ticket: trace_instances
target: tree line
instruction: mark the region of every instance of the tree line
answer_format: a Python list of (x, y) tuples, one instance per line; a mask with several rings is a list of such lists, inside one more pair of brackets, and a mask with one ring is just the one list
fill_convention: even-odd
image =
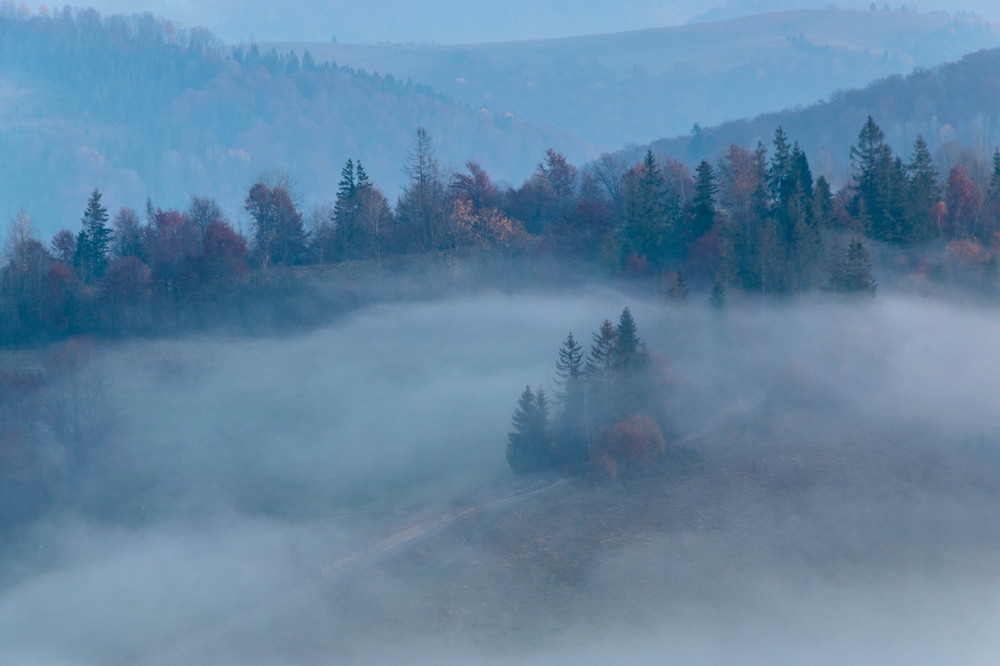
[(79, 230), (63, 229), (46, 244), (35, 236), (29, 216), (22, 213), (11, 224), (0, 269), (0, 337), (4, 344), (39, 342), (82, 333), (147, 333), (249, 307), (268, 277), (299, 266), (365, 261), (381, 266), (403, 255), (452, 255), (479, 252), (528, 255), (549, 254), (589, 264), (597, 273), (651, 278), (662, 284), (664, 295), (683, 302), (693, 290), (721, 308), (732, 297), (767, 299), (816, 290), (871, 295), (876, 291), (870, 248), (897, 253), (894, 268), (912, 276), (964, 276), (977, 288), (994, 285), (1000, 224), (1000, 151), (995, 155), (988, 179), (956, 166), (942, 179), (922, 138), (918, 138), (907, 161), (892, 152), (876, 122), (869, 117), (851, 150), (854, 177), (835, 192), (823, 176), (814, 179), (806, 154), (778, 127), (771, 148), (732, 146), (714, 163), (702, 161), (693, 169), (648, 151), (639, 163), (624, 166), (609, 155), (579, 169), (551, 148), (521, 186), (501, 186), (473, 160), (457, 171), (444, 170), (435, 156), (433, 141), (424, 128), (416, 130), (404, 166), (408, 179), (394, 205), (355, 157), (345, 162), (330, 203), (305, 214), (287, 177), (261, 177), (249, 187), (244, 202), (250, 233), (241, 235), (212, 198), (193, 195), (186, 210), (156, 208), (149, 200), (142, 214), (125, 206), (111, 216), (95, 188), (84, 208)]

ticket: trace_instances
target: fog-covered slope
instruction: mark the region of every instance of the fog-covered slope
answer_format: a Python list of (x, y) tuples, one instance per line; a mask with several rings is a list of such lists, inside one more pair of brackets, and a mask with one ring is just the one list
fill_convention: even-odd
[(88, 194), (98, 186), (112, 210), (121, 204), (141, 208), (148, 195), (158, 206), (183, 206), (195, 192), (217, 197), (230, 214), (236, 216), (251, 181), (263, 170), (285, 170), (309, 198), (332, 201), (341, 169), (348, 158), (361, 159), (371, 177), (392, 194), (405, 177), (401, 170), (416, 127), (427, 126), (442, 164), (459, 166), (474, 157), (496, 177), (518, 181), (528, 175), (550, 145), (580, 160), (585, 154), (582, 143), (559, 131), (461, 105), (418, 85), (341, 68), (310, 67), (303, 59), (280, 59), (277, 55), (245, 53), (238, 61), (222, 53), (205, 30), (181, 30), (150, 15), (102, 18), (94, 11), (62, 11), (44, 16), (0, 15), (0, 153), (17, 165), (0, 171), (0, 220), (9, 220), (23, 207), (44, 235), (65, 227), (76, 228)]
[(1000, 44), (995, 27), (979, 19), (903, 12), (819, 10), (768, 14), (685, 26), (552, 40), (447, 46), (420, 44), (386, 44), (372, 45), (273, 43), (279, 50), (310, 50), (315, 58), (420, 81), (467, 103), (554, 125), (610, 150), (632, 143), (687, 132), (695, 122), (703, 126), (815, 101), (835, 90), (863, 86), (874, 79), (959, 58), (970, 51)]
[[(1000, 113), (995, 103), (1000, 96), (1000, 49), (989, 49), (969, 55), (956, 62), (878, 81), (862, 89), (835, 93), (829, 100), (801, 109), (772, 113), (704, 129), (699, 138), (688, 135), (655, 141), (648, 145), (655, 151), (690, 163), (718, 157), (731, 143), (753, 147), (759, 140), (769, 146), (778, 125), (809, 154), (814, 173), (841, 182), (849, 176), (850, 162), (849, 146), (856, 144), (859, 132), (868, 115), (872, 115), (884, 132), (887, 141), (898, 154), (909, 157), (915, 136), (922, 134), (935, 155), (937, 167), (945, 174), (950, 166), (975, 162), (985, 165), (1000, 142)], [(638, 146), (621, 152), (624, 161), (639, 160), (647, 146)]]

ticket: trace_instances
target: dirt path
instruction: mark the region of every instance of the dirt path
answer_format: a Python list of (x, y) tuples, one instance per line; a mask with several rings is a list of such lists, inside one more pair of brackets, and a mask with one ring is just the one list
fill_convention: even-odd
[(442, 512), (405, 524), (362, 548), (322, 566), (317, 575), (275, 601), (232, 617), (223, 623), (189, 641), (182, 642), (168, 653), (153, 659), (149, 663), (159, 665), (195, 663), (199, 654), (238, 630), (264, 624), (267, 620), (316, 596), (325, 588), (345, 581), (390, 559), (405, 550), (467, 518), (492, 511), (504, 510), (569, 484), (567, 479), (537, 479), (496, 496), (462, 508)]

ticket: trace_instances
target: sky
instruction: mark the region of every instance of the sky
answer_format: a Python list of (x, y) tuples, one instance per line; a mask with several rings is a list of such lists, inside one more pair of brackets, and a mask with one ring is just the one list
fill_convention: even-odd
[[(710, 12), (714, 18), (796, 8), (821, 8), (833, 5), (846, 8), (868, 8), (868, 0), (843, 0), (833, 3), (816, 0), (734, 0), (713, 5), (695, 0), (656, 1), (652, 0), (541, 0), (537, 2), (469, 2), (465, 0), (302, 0), (291, 3), (278, 3), (268, 0), (211, 0), (203, 3), (192, 0), (92, 0), (88, 3), (104, 13), (151, 11), (186, 25), (205, 25), (226, 41), (271, 40), (337, 41), (343, 43), (413, 42), (468, 43), (543, 38), (622, 31), (682, 24)], [(917, 3), (889, 2), (894, 9), (903, 4), (921, 11), (968, 9), (998, 21), (1000, 13), (991, 0), (966, 0), (960, 4), (939, 0)]]

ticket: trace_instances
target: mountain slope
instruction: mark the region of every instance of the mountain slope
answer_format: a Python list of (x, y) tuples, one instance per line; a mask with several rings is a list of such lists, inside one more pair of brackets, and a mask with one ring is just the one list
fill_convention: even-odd
[[(1000, 110), (995, 103), (1000, 96), (1000, 49), (987, 49), (933, 69), (921, 69), (905, 77), (896, 76), (875, 82), (862, 89), (835, 93), (829, 100), (801, 109), (766, 114), (705, 129), (697, 137), (686, 135), (655, 141), (647, 145), (656, 152), (693, 164), (702, 159), (714, 160), (732, 143), (751, 147), (761, 140), (769, 148), (776, 128), (781, 125), (791, 139), (799, 142), (808, 155), (815, 175), (825, 175), (835, 182), (842, 182), (850, 176), (849, 147), (857, 142), (859, 132), (868, 115), (873, 116), (896, 153), (908, 158), (917, 135), (922, 134), (935, 155), (938, 169), (945, 173), (954, 163), (978, 160), (985, 165), (995, 146), (1000, 145)], [(620, 152), (623, 161), (639, 160), (647, 146), (639, 146)]]
[(320, 202), (333, 199), (342, 166), (349, 157), (362, 160), (370, 176), (391, 194), (406, 179), (401, 170), (416, 127), (427, 126), (443, 166), (458, 166), (472, 157), (497, 177), (518, 181), (528, 175), (550, 145), (579, 160), (587, 153), (584, 144), (559, 131), (467, 107), (417, 85), (341, 67), (329, 68), (254, 50), (236, 58), (225, 55), (208, 32), (196, 29), (184, 31), (149, 15), (101, 17), (92, 10), (66, 11), (44, 16), (0, 15), (0, 153), (17, 165), (0, 172), (0, 220), (9, 220), (23, 207), (43, 233), (76, 226), (87, 196), (94, 187), (101, 189), (110, 208), (125, 205), (141, 208), (148, 195), (156, 206), (185, 206), (191, 194), (202, 193), (217, 197), (229, 214), (238, 217), (249, 184), (263, 170), (285, 170), (305, 194)]
[(814, 101), (837, 89), (858, 87), (881, 77), (956, 59), (971, 51), (1000, 44), (995, 27), (977, 18), (897, 12), (819, 10), (776, 13), (685, 26), (562, 39), (455, 46), (408, 44), (359, 45), (286, 43), (268, 44), (282, 51), (309, 49), (315, 58), (420, 81), (467, 103), (558, 126), (605, 149), (687, 131), (696, 123), (706, 125)]

